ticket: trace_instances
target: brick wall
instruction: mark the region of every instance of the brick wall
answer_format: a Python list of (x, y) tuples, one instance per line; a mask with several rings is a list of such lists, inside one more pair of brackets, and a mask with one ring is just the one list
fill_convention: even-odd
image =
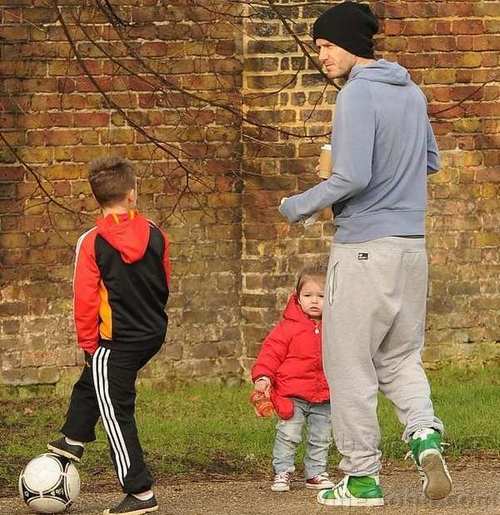
[[(500, 223), (499, 110), (498, 64), (500, 43), (498, 2), (488, 1), (435, 2), (390, 1), (369, 3), (383, 21), (377, 41), (377, 57), (398, 61), (408, 68), (414, 81), (422, 87), (429, 101), (429, 110), (442, 154), (443, 171), (429, 182), (428, 246), (431, 265), (426, 360), (473, 358), (498, 352), (500, 339), (500, 251)], [(246, 353), (245, 366), (250, 365), (269, 326), (279, 315), (294, 283), (294, 275), (302, 264), (325, 254), (330, 244), (332, 225), (328, 218), (308, 228), (287, 225), (275, 210), (281, 198), (316, 183), (314, 169), (321, 144), (328, 141), (328, 135), (315, 138), (295, 138), (274, 132), (264, 134), (264, 143), (257, 144), (253, 138), (256, 129), (245, 124), (243, 128), (244, 160), (242, 169), (247, 171), (243, 201), (243, 234), (242, 289), (243, 343)], [(245, 106), (262, 122), (272, 123), (289, 132), (323, 135), (329, 131), (336, 90), (331, 86), (324, 90), (325, 81), (289, 35), (278, 16), (268, 14), (247, 24), (244, 41), (244, 81)], [(293, 29), (301, 35), (309, 34), (312, 23), (325, 6), (301, 4), (284, 12), (287, 17), (297, 21)]]
[[(238, 27), (216, 17), (207, 10), (179, 2), (121, 0), (113, 2), (116, 16), (133, 25), (117, 24), (125, 40), (132, 42), (129, 50), (93, 1), (78, 9), (82, 2), (58, 1), (75, 48), (70, 46), (56, 9), (48, 1), (2, 1), (2, 91), (2, 126), (7, 140), (33, 172), (28, 172), (3, 144), (1, 153), (0, 256), (2, 269), (0, 383), (10, 384), (56, 382), (73, 372), (81, 357), (75, 346), (71, 308), (71, 281), (74, 246), (80, 233), (92, 226), (97, 213), (86, 178), (88, 160), (109, 152), (130, 158), (141, 171), (139, 209), (165, 227), (170, 234), (174, 272), (169, 310), (169, 342), (149, 372), (154, 378), (239, 374), (240, 335), (239, 318), (241, 223), (239, 164), (240, 119), (227, 109), (196, 100), (200, 96), (238, 109), (241, 103), (241, 60), (239, 54)], [(76, 51), (98, 86), (85, 75), (74, 56)], [(48, 203), (34, 176), (40, 179), (53, 201)], [(67, 206), (74, 214), (55, 204)]]
[[(1, 4), (1, 124), (6, 142), (18, 153), (16, 158), (2, 140), (0, 155), (0, 353), (0, 384), (53, 383), (74, 375), (81, 358), (75, 347), (71, 313), (71, 282), (73, 247), (79, 234), (93, 224), (96, 213), (85, 178), (87, 161), (109, 151), (132, 159), (140, 169), (140, 210), (162, 223), (171, 235), (174, 271), (170, 313), (169, 343), (146, 374), (156, 380), (174, 377), (237, 377), (249, 366), (267, 329), (275, 322), (294, 283), (294, 275), (302, 263), (327, 254), (333, 227), (328, 217), (307, 229), (284, 223), (275, 210), (280, 198), (315, 183), (314, 168), (321, 143), (327, 141), (336, 89), (326, 84), (271, 9), (247, 9), (241, 19), (238, 5), (221, 15), (221, 3), (192, 1), (114, 0), (114, 13), (99, 11), (93, 1), (58, 0), (73, 48), (55, 9), (45, 0), (4, 0)], [(499, 27), (498, 2), (370, 2), (384, 20), (377, 43), (378, 56), (403, 63), (426, 94), (445, 169), (431, 181), (428, 224), (431, 273), (426, 359), (431, 360), (474, 354), (500, 340), (499, 224), (498, 83), (492, 82), (498, 69)], [(302, 40), (324, 5), (298, 5), (279, 9)], [(112, 30), (108, 17), (112, 16), (119, 31)], [(82, 64), (96, 81), (82, 72)]]

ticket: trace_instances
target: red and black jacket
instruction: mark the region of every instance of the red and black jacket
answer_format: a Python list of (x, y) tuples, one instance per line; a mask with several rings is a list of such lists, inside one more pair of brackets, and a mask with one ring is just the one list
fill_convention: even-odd
[(124, 350), (135, 350), (161, 345), (165, 338), (168, 320), (165, 310), (169, 292), (170, 271), (169, 248), (167, 236), (154, 224), (133, 210), (126, 214), (111, 214), (97, 221), (96, 226), (81, 236), (77, 244), (74, 281), (74, 314), (78, 343), (83, 350), (91, 354), (100, 346)]

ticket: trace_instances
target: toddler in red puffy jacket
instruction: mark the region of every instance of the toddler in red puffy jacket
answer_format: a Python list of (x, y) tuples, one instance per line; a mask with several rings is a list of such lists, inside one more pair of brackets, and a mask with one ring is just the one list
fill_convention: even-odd
[(295, 292), (291, 295), (280, 322), (266, 337), (252, 370), (252, 377), (256, 392), (264, 392), (271, 400), (279, 418), (273, 452), (273, 467), (275, 475), (271, 490), (280, 492), (290, 490), (291, 475), (295, 469), (295, 456), (297, 448), (302, 439), (303, 426), (307, 425), (307, 441), (304, 462), (306, 487), (313, 489), (325, 489), (334, 487), (326, 471), (329, 448), (332, 441), (332, 432), (330, 408), (330, 394), (322, 365), (321, 334), (321, 321), (323, 305), (323, 295), (326, 273), (325, 267), (321, 265), (313, 265), (303, 269), (299, 276)]

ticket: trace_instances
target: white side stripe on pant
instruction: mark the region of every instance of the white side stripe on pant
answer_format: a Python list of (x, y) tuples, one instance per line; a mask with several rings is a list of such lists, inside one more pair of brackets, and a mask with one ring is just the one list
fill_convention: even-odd
[(125, 477), (126, 473), (130, 467), (130, 460), (129, 456), (122, 432), (115, 415), (114, 408), (111, 402), (111, 398), (109, 392), (108, 369), (108, 361), (111, 350), (107, 349), (105, 354), (103, 366), (104, 378), (104, 391), (110, 408), (111, 416), (116, 428), (118, 437), (123, 453), (125, 460), (126, 466), (126, 470), (124, 476)]
[(114, 454), (117, 465), (118, 478), (123, 486), (124, 468), (124, 462), (122, 463), (121, 455), (117, 451), (117, 444), (118, 440), (115, 433), (114, 428), (110, 423), (109, 408), (105, 400), (102, 369), (102, 362), (107, 349), (98, 348), (94, 356), (93, 363), (93, 373), (94, 385), (101, 415), (102, 420)]
[(127, 449), (124, 441), (122, 432), (117, 421), (109, 393), (108, 368), (108, 361), (111, 350), (99, 347), (94, 356), (93, 373), (94, 384), (102, 420), (108, 436), (115, 458), (119, 481), (123, 486), (124, 480), (130, 466), (130, 461)]

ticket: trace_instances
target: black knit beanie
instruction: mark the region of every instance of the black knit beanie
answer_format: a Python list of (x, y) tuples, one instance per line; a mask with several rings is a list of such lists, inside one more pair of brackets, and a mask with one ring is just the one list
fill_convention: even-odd
[(347, 1), (330, 8), (318, 17), (313, 26), (313, 40), (315, 41), (319, 38), (327, 40), (357, 56), (367, 58), (374, 58), (372, 36), (378, 32), (378, 22), (368, 5)]

